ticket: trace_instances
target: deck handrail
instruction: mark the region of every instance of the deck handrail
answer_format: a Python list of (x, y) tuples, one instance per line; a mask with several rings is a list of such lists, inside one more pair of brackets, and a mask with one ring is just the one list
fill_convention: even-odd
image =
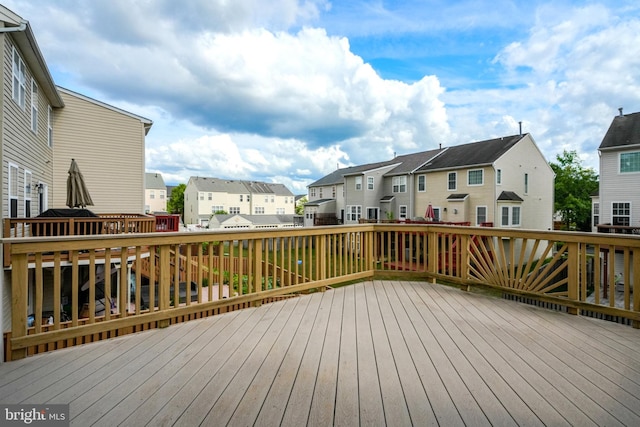
[[(640, 240), (639, 236), (441, 225), (380, 223), (370, 224), (265, 230), (239, 230), (219, 232), (67, 236), (3, 239), (11, 251), (12, 321), (11, 340), (12, 358), (24, 357), (28, 350), (57, 343), (81, 342), (84, 337), (149, 327), (162, 327), (174, 322), (209, 314), (227, 307), (255, 304), (270, 298), (299, 293), (356, 280), (393, 276), (403, 279), (419, 278), (449, 282), (464, 286), (485, 286), (516, 295), (529, 296), (564, 306), (573, 314), (588, 310), (629, 319), (635, 327), (640, 327), (640, 291), (632, 285), (640, 279)], [(41, 316), (47, 311), (51, 312), (52, 325), (47, 327)], [(110, 309), (96, 315), (99, 301)], [(87, 319), (80, 316), (83, 303), (87, 304)], [(33, 325), (29, 325), (28, 312), (34, 312)], [(62, 321), (65, 311), (70, 320)]]

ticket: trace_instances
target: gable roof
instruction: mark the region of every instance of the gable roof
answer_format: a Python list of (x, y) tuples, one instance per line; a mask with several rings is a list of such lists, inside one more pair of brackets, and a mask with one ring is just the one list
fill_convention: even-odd
[(145, 189), (161, 189), (166, 190), (166, 185), (165, 187), (164, 181), (161, 174), (157, 173), (145, 173)]
[(438, 155), (444, 151), (444, 149), (436, 149), (432, 150), (398, 156), (393, 160), (402, 162), (392, 170), (385, 174), (385, 176), (400, 175), (411, 173), (419, 168), (429, 161), (433, 159)]
[(215, 178), (194, 176), (189, 179), (189, 183), (193, 183), (198, 191), (237, 194), (271, 194), (281, 196), (293, 196), (293, 194), (284, 184), (274, 183), (268, 183), (256, 181), (230, 180)]
[(499, 158), (523, 138), (527, 134), (502, 137), (483, 141), (459, 145), (446, 148), (443, 152), (417, 170), (417, 172), (424, 171), (444, 170), (465, 167), (481, 166), (490, 165)]
[(633, 146), (640, 145), (640, 112), (629, 114), (615, 116), (598, 149), (623, 148), (629, 146)]
[(500, 195), (498, 196), (497, 200), (500, 201), (517, 201), (521, 202), (525, 200), (520, 197), (518, 194), (512, 191), (502, 191)]

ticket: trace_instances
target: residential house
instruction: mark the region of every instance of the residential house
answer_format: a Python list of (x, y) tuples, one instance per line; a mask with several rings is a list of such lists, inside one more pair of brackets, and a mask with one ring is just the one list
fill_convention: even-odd
[(283, 184), (252, 181), (230, 180), (196, 176), (189, 179), (184, 194), (184, 219), (186, 224), (196, 224), (207, 227), (210, 218), (214, 213), (223, 211), (229, 214), (258, 215), (293, 215), (295, 211), (295, 195)]
[(145, 213), (162, 212), (167, 212), (167, 188), (160, 173), (145, 173)]
[(598, 149), (600, 159), (599, 170), (599, 195), (593, 198), (593, 222), (595, 231), (598, 224), (640, 228), (640, 112), (629, 114), (623, 114), (620, 108), (620, 114), (614, 118)]
[(416, 193), (414, 216), (423, 216), (431, 204), (438, 219), (447, 222), (467, 222), (475, 226), (490, 223), (498, 227), (515, 227), (529, 229), (552, 230), (554, 183), (554, 173), (530, 134), (503, 137), (450, 147), (416, 170), (415, 176), (424, 176), (424, 185)]
[[(530, 134), (505, 137), (399, 156), (389, 161), (340, 169), (309, 185), (309, 202), (305, 208), (305, 225), (313, 225), (313, 216), (318, 214), (339, 216), (345, 224), (356, 223), (361, 219), (413, 219), (425, 217), (429, 204), (434, 209), (435, 220), (483, 225), (490, 223), (495, 226), (548, 230), (552, 228), (554, 174)], [(339, 206), (344, 206), (346, 215), (340, 210)], [(324, 196), (329, 189), (332, 197)]]
[[(97, 213), (144, 213), (144, 165), (145, 136), (152, 125), (152, 121), (55, 85), (30, 25), (27, 21), (0, 4), (0, 45), (3, 82), (1, 87), (0, 116), (0, 156), (2, 171), (0, 175), (1, 200), (0, 219), (33, 217), (50, 208), (66, 208), (66, 184), (71, 160), (76, 159), (95, 204), (90, 208)], [(10, 329), (11, 307), (10, 268), (0, 275), (0, 332)], [(44, 270), (44, 301), (49, 302), (53, 272)]]
[(70, 160), (75, 158), (83, 175), (94, 204), (90, 209), (96, 213), (114, 213), (141, 214), (145, 213), (145, 201), (142, 196), (145, 190), (145, 138), (152, 125), (153, 121), (72, 91), (57, 87), (66, 106), (54, 111), (53, 190), (50, 207), (66, 207), (66, 185)]
[(208, 229), (218, 230), (239, 229), (255, 229), (290, 228), (303, 225), (295, 220), (295, 215), (256, 215), (234, 214), (214, 214), (211, 218), (208, 224)]

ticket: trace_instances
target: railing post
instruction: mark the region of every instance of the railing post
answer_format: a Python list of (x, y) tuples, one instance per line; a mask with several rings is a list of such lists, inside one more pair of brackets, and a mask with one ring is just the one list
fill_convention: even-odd
[[(171, 277), (170, 264), (170, 245), (161, 245), (159, 248), (159, 259), (158, 298), (158, 303), (159, 311), (165, 311), (169, 309), (170, 305), (170, 281)], [(170, 323), (168, 319), (164, 319), (159, 322), (159, 327), (163, 328), (168, 327)]]
[[(253, 292), (259, 292), (263, 290), (262, 282), (263, 278), (262, 272), (263, 270), (263, 240), (259, 238), (254, 240), (254, 250), (253, 254), (254, 258), (253, 273)], [(260, 306), (261, 302), (256, 300), (253, 303), (254, 306)]]
[[(12, 294), (12, 306), (11, 310), (12, 328), (12, 339), (27, 336), (27, 314), (28, 292), (28, 254), (18, 254), (12, 256), (12, 280), (11, 284)], [(27, 357), (27, 348), (20, 349), (12, 349), (11, 356), (12, 360), (21, 359)]]
[[(428, 251), (427, 255), (428, 265), (427, 271), (431, 273), (438, 273), (437, 250), (437, 233), (432, 231), (428, 225), (427, 227), (427, 237)], [(435, 277), (432, 277), (432, 283), (436, 283)]]
[[(568, 289), (568, 299), (573, 302), (579, 301), (579, 259), (578, 255), (579, 247), (578, 243), (573, 242), (568, 244), (568, 256), (567, 260), (568, 276), (568, 281), (567, 285)], [(578, 315), (580, 309), (569, 307), (568, 306), (567, 311), (569, 314)]]
[[(467, 234), (458, 234), (460, 253), (460, 264), (457, 269), (458, 277), (464, 280), (468, 280), (470, 275), (469, 262), (470, 240), (470, 236)], [(467, 285), (460, 288), (466, 291), (469, 291), (471, 286)]]
[[(640, 249), (635, 249), (633, 252), (633, 276), (635, 281), (635, 285), (633, 291), (633, 309), (636, 313), (640, 312), (640, 279)], [(633, 328), (640, 329), (640, 320), (633, 320), (632, 323)]]

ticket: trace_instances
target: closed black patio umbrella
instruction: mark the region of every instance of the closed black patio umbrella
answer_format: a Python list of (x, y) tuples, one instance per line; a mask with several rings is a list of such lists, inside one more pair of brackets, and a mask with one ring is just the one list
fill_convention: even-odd
[(70, 208), (82, 207), (83, 208), (90, 205), (92, 206), (93, 202), (90, 195), (76, 161), (73, 158), (68, 172), (69, 174), (67, 182), (67, 206)]

